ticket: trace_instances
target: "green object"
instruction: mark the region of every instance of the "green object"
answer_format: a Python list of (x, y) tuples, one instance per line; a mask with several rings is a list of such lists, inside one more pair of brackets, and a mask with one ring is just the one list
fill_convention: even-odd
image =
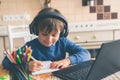
[(10, 80), (10, 75), (9, 74), (5, 74), (5, 75), (0, 76), (0, 80)]
[(19, 56), (21, 53), (21, 48), (18, 48), (17, 53)]
[(29, 75), (29, 80), (33, 80), (33, 76)]
[(17, 60), (21, 65), (22, 63), (22, 62), (18, 54), (17, 56)]

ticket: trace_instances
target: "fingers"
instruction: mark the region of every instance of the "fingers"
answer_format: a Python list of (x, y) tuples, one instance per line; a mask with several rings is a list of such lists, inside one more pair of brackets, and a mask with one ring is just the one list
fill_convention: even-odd
[(62, 67), (63, 64), (59, 62), (53, 62), (50, 64), (50, 68), (54, 69), (58, 69)]
[(39, 68), (39, 66), (42, 67), (43, 67), (43, 63), (41, 61), (37, 61), (36, 64)]
[(51, 68), (54, 69), (52, 68), (59, 69), (65, 68), (69, 66), (70, 62), (69, 58), (64, 59), (59, 61), (52, 62), (50, 65), (50, 69)]
[(39, 70), (43, 67), (43, 63), (40, 61), (30, 61), (29, 64), (29, 71), (33, 72)]
[(51, 62), (50, 68), (55, 69), (62, 69), (67, 67), (69, 66), (63, 63), (61, 63), (53, 62), (52, 64)]

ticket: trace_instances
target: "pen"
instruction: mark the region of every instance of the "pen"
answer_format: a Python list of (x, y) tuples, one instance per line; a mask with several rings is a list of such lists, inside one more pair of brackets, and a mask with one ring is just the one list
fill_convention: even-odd
[(18, 60), (21, 65), (22, 63), (22, 62), (18, 54), (17, 56), (17, 60)]
[[(24, 76), (24, 73), (26, 73), (24, 68), (23, 67), (22, 65), (20, 69), (18, 65), (17, 67)], [(22, 64), (22, 62), (20, 58), (19, 55), (17, 55), (17, 59), (19, 63)], [(23, 70), (21, 71), (21, 69)], [(24, 71), (22, 72), (22, 71)], [(24, 72), (24, 73), (23, 73)]]
[(32, 60), (36, 61), (36, 60), (32, 55), (31, 58)]
[(26, 46), (25, 51), (26, 56), (27, 54), (28, 53), (29, 53), (31, 49), (31, 47)]
[(21, 54), (21, 50), (22, 49), (18, 48), (17, 53), (19, 56)]
[(13, 50), (12, 55), (16, 62), (16, 52), (17, 51)]
[[(16, 66), (17, 68), (23, 76), (24, 76), (25, 80), (28, 80), (26, 76), (23, 72), (19, 66)], [(23, 79), (22, 78), (22, 80), (23, 80)]]
[[(20, 73), (20, 71), (15, 67), (17, 66), (12, 66), (14, 67), (14, 71), (12, 72), (15, 72), (18, 77), (19, 80), (22, 79), (23, 80), (25, 78), (22, 77), (22, 73)], [(14, 76), (14, 75), (13, 74), (13, 76)]]
[(27, 61), (31, 60), (30, 59), (32, 54), (32, 50), (27, 54), (28, 56)]
[(23, 63), (26, 63), (27, 61), (27, 55), (23, 54)]

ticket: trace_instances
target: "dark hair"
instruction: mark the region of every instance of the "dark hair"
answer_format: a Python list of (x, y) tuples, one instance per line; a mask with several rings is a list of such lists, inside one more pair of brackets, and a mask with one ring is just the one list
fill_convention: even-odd
[(60, 29), (60, 31), (63, 31), (64, 27), (63, 22), (60, 21), (60, 20), (53, 18), (46, 18), (44, 19), (39, 21), (38, 26), (37, 27), (39, 32), (44, 31), (47, 33), (49, 33), (53, 30), (59, 31), (57, 30)]
[(31, 35), (33, 32), (33, 34), (38, 35), (40, 31), (43, 31), (44, 30), (49, 33), (54, 29), (54, 30), (58, 30), (59, 27), (61, 30), (60, 37), (66, 37), (68, 34), (68, 27), (66, 18), (56, 9), (50, 8), (44, 8), (46, 9), (42, 9), (34, 19), (30, 25), (30, 31)]

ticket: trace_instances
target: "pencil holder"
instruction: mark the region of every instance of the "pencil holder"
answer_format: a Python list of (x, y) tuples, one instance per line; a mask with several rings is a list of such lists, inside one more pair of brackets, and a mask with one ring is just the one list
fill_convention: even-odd
[(13, 50), (12, 52), (6, 51), (4, 53), (7, 57), (11, 63), (12, 65), (11, 76), (11, 80), (32, 80), (29, 76), (28, 68), (29, 69), (28, 63), (30, 60), (32, 53), (31, 47), (26, 46), (24, 49), (20, 48), (16, 49), (18, 50)]
[(11, 80), (32, 80), (32, 79), (29, 75), (28, 66), (28, 62), (20, 64), (13, 64), (12, 63), (13, 67), (10, 73), (11, 77)]

